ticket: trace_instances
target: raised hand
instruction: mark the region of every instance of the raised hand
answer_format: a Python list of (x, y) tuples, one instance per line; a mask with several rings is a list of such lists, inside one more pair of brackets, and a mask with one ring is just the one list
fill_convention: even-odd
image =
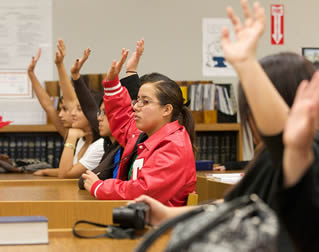
[(285, 146), (283, 160), (284, 182), (286, 187), (292, 186), (296, 184), (310, 167), (314, 159), (312, 147), (313, 140), (315, 136), (319, 118), (319, 74), (317, 71), (310, 82), (306, 81), (303, 81), (298, 88), (296, 96), (284, 130), (283, 141)]
[(71, 70), (72, 79), (75, 80), (79, 78), (80, 78), (80, 71), (84, 63), (85, 63), (89, 56), (91, 52), (91, 51), (88, 47), (85, 51), (84, 49), (83, 55), (81, 59), (76, 59), (76, 60), (72, 67), (71, 66)]
[(236, 40), (231, 42), (229, 35), (229, 30), (224, 27), (222, 31), (221, 45), (222, 45), (224, 56), (227, 60), (229, 62), (236, 68), (236, 64), (244, 61), (250, 58), (255, 58), (258, 39), (260, 38), (264, 31), (265, 25), (265, 18), (264, 9), (260, 6), (258, 2), (254, 3), (254, 8), (253, 13), (248, 5), (247, 0), (242, 0), (241, 2), (245, 17), (245, 23), (242, 23), (231, 7), (227, 7), (227, 13), (233, 25), (235, 32)]
[(121, 54), (121, 58), (118, 62), (115, 60), (112, 61), (112, 64), (107, 74), (106, 79), (110, 81), (116, 79), (120, 72), (125, 61), (126, 61), (129, 51), (124, 48), (123, 47)]
[(39, 60), (39, 59), (41, 55), (41, 48), (39, 48), (35, 57), (33, 56), (31, 61), (28, 67), (28, 73), (33, 73), (38, 60)]
[(285, 145), (296, 149), (305, 150), (309, 150), (312, 144), (313, 139), (315, 135), (319, 114), (319, 72), (316, 72), (309, 84), (309, 81), (303, 81), (298, 88), (294, 103), (291, 109), (284, 131), (283, 139)]
[(133, 72), (131, 73), (133, 73), (137, 71), (137, 68), (140, 58), (142, 55), (144, 51), (144, 39), (140, 39), (142, 40), (137, 41), (136, 46), (136, 50), (131, 56), (128, 60), (126, 65), (126, 69), (127, 73)]
[(57, 47), (58, 49), (56, 52), (55, 60), (55, 64), (58, 65), (62, 63), (63, 63), (64, 58), (66, 54), (66, 50), (64, 42), (62, 39), (58, 39)]

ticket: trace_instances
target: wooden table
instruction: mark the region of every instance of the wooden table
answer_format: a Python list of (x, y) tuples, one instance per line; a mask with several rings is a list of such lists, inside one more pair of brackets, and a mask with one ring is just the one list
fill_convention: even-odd
[[(63, 180), (56, 177), (44, 176), (36, 176), (31, 173), (0, 173), (0, 182), (5, 181), (19, 180), (32, 181), (47, 180), (45, 181)], [(78, 180), (76, 179), (64, 179), (67, 180)]]
[(127, 201), (110, 201), (96, 200), (87, 190), (78, 190), (77, 181), (71, 180), (62, 180), (60, 181), (52, 181), (48, 183), (47, 181), (36, 181), (36, 183), (30, 183), (30, 181), (17, 181), (6, 183), (0, 183), (0, 216), (42, 215), (47, 217), (49, 220), (49, 228), (71, 228), (76, 221), (82, 219), (105, 223), (112, 223), (112, 211), (114, 207), (119, 207), (127, 204)]
[(232, 170), (230, 171), (222, 171), (224, 172), (216, 171), (203, 171), (197, 172), (197, 177), (196, 192), (198, 195), (198, 203), (202, 203), (202, 202), (220, 199), (222, 199), (227, 191), (228, 190), (234, 185), (232, 184), (226, 183), (215, 180), (211, 178), (206, 177), (211, 174), (232, 173), (239, 173), (243, 172), (242, 170), (238, 171)]
[[(28, 245), (6, 246), (0, 246), (0, 250), (4, 252), (31, 252), (54, 251), (60, 251), (58, 252), (66, 251), (70, 252), (77, 251), (85, 252), (86, 251), (107, 251), (114, 252), (118, 251), (125, 252), (131, 252), (137, 246), (141, 239), (129, 240), (131, 239), (121, 239), (123, 240), (105, 238), (93, 239), (83, 239), (77, 238), (73, 236), (70, 230), (50, 230), (49, 233), (49, 245)], [(152, 252), (163, 251), (167, 243), (169, 238), (169, 234), (165, 234), (148, 250)]]

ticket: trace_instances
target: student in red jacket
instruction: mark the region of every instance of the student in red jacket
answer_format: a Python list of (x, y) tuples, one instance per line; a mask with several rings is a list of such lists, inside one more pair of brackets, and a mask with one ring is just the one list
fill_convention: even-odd
[(194, 155), (194, 122), (190, 111), (184, 104), (182, 93), (178, 85), (167, 77), (160, 74), (151, 74), (145, 77), (146, 82), (142, 83), (138, 95), (138, 99), (132, 101), (126, 89), (122, 87), (118, 77), (119, 73), (128, 53), (123, 48), (120, 62), (113, 61), (112, 65), (103, 84), (105, 88), (104, 103), (112, 134), (124, 148), (117, 179), (99, 180), (97, 176), (89, 171), (82, 175), (85, 180), (85, 187), (93, 195), (99, 199), (112, 200), (131, 200), (143, 194), (151, 196), (168, 206), (180, 206), (185, 205), (188, 194), (194, 191), (196, 183), (196, 173)]

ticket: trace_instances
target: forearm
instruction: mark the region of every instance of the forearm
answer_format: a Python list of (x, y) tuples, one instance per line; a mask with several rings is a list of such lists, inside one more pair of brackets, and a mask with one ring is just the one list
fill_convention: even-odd
[(136, 74), (127, 75), (127, 77), (121, 79), (120, 81), (123, 87), (126, 87), (132, 100), (133, 100), (137, 99), (138, 93), (140, 86), (140, 80), (138, 74), (134, 73)]
[(50, 108), (54, 108), (53, 104), (50, 98), (50, 97), (43, 87), (42, 87), (35, 74), (33, 72), (28, 74), (32, 84), (32, 87), (41, 105), (47, 113)]
[(56, 169), (44, 169), (43, 171), (43, 175), (53, 177), (58, 177), (59, 168), (54, 168)]
[(69, 147), (73, 145), (75, 148), (77, 139), (77, 138), (73, 136), (68, 136), (65, 142), (65, 144), (62, 155), (60, 161), (59, 166), (59, 170), (58, 177), (63, 178), (65, 178), (70, 171), (71, 171), (73, 166), (74, 153), (75, 149), (71, 147)]
[(125, 146), (126, 142), (126, 137), (129, 130), (137, 130), (136, 128), (135, 121), (133, 121), (133, 110), (131, 106), (131, 99), (126, 89), (122, 87), (118, 79), (111, 81), (103, 81), (105, 92), (104, 98), (105, 112), (108, 118), (109, 123), (112, 134), (121, 146)]
[(239, 75), (240, 80), (255, 121), (260, 132), (265, 135), (273, 135), (283, 131), (286, 121), (287, 121), (289, 108), (272, 83), (256, 59), (247, 59), (246, 61), (234, 66)]
[(166, 210), (166, 214), (164, 219), (162, 220), (164, 221), (175, 217), (181, 215), (190, 211), (198, 207), (196, 206), (183, 206), (181, 207), (167, 207)]
[(38, 80), (36, 76), (33, 72), (29, 72), (28, 74), (32, 84), (33, 89), (42, 107), (45, 111), (46, 112), (48, 117), (53, 124), (56, 128), (60, 135), (64, 137), (66, 132), (66, 130), (63, 126), (59, 118), (58, 117), (57, 111), (52, 102), (49, 95), (41, 85)]
[(293, 148), (295, 147), (286, 146), (284, 150), (283, 166), (284, 178), (284, 183), (285, 187), (289, 187), (293, 186), (298, 183), (299, 180), (301, 179), (313, 162), (314, 158), (313, 150), (311, 148), (299, 149)]
[(60, 63), (56, 65), (58, 71), (59, 79), (59, 84), (62, 90), (63, 96), (66, 103), (74, 103), (76, 100), (77, 99), (76, 94), (73, 87), (70, 79), (65, 69), (65, 67), (63, 63)]

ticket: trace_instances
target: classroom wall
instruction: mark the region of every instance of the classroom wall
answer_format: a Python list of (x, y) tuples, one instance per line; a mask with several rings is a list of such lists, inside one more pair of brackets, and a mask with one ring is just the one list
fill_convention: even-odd
[[(219, 78), (203, 77), (202, 72), (202, 28), (201, 23), (203, 17), (226, 17), (225, 11), (226, 5), (232, 5), (236, 11), (240, 11), (240, 0), (234, 0), (163, 0), (159, 1), (149, 0), (121, 0), (117, 1), (97, 0), (53, 0), (53, 44), (60, 37), (66, 40), (67, 50), (66, 65), (69, 69), (75, 58), (81, 56), (83, 49), (89, 47), (93, 50), (91, 57), (83, 69), (83, 73), (106, 72), (112, 59), (119, 59), (121, 47), (127, 47), (134, 51), (136, 40), (145, 37), (145, 52), (140, 65), (140, 72), (145, 73), (156, 71), (161, 72), (176, 80), (193, 80), (212, 79), (218, 82), (234, 82), (236, 78)], [(319, 47), (319, 36), (316, 31), (319, 6), (319, 0), (307, 0), (303, 1), (297, 0), (278, 1), (261, 0), (261, 4), (265, 6), (267, 21), (267, 27), (264, 35), (259, 45), (258, 57), (279, 51), (288, 50), (300, 53), (303, 46)], [(270, 41), (270, 4), (285, 4), (285, 44), (281, 46), (271, 46)], [(57, 78), (56, 70), (54, 77)]]

